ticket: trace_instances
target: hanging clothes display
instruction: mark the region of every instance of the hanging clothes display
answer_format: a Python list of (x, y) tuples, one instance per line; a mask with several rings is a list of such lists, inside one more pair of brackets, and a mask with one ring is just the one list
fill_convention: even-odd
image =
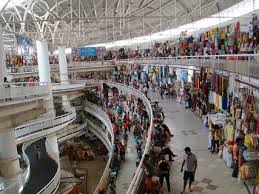
[(224, 128), (224, 134), (226, 141), (233, 141), (234, 139), (235, 129), (234, 131), (234, 126), (229, 122)]
[(223, 110), (227, 110), (228, 108), (228, 99), (227, 95), (223, 95), (225, 96), (222, 96), (222, 108)]

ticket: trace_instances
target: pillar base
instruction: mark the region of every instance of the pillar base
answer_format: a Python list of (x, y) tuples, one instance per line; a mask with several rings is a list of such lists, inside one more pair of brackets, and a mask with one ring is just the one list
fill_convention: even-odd
[(19, 155), (13, 158), (1, 159), (0, 160), (0, 176), (2, 176), (6, 178), (10, 178), (23, 171), (21, 170), (19, 160), (20, 156)]

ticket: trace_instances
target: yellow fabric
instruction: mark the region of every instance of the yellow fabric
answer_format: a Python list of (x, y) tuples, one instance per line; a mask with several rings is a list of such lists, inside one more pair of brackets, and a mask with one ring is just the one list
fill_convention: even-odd
[(246, 134), (245, 137), (244, 144), (248, 149), (252, 149), (253, 147), (253, 139), (252, 135), (248, 134)]
[(259, 182), (259, 172), (257, 172), (256, 177), (256, 183), (258, 186)]
[(226, 140), (229, 141), (233, 141), (234, 139), (234, 135), (235, 131), (233, 125), (228, 124), (228, 125), (225, 126), (224, 131), (224, 135)]
[(218, 106), (219, 105), (218, 109), (222, 110), (222, 96), (221, 95), (217, 95), (218, 97), (218, 104), (219, 102)]
[(218, 130), (215, 130), (214, 135), (215, 140), (220, 140), (221, 138), (221, 133), (220, 129), (216, 129)]
[(216, 109), (219, 110), (220, 109), (219, 105), (220, 107), (219, 102), (219, 96), (220, 95), (216, 94), (215, 105)]

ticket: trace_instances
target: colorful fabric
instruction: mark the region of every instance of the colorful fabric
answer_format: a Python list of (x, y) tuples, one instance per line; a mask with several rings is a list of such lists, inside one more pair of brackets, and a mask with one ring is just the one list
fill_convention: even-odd
[(222, 96), (222, 110), (227, 110), (228, 108), (228, 99), (227, 95), (223, 95), (225, 96)]
[(218, 95), (219, 100), (219, 104), (217, 105), (219, 105), (218, 109), (222, 110), (222, 96), (220, 95)]
[(233, 141), (234, 139), (234, 132), (235, 134), (234, 126), (230, 124), (229, 124), (225, 126), (224, 129), (224, 135), (226, 140), (229, 141)]
[(244, 144), (249, 150), (253, 148), (253, 141), (254, 143), (253, 138), (251, 134), (246, 134), (245, 137)]

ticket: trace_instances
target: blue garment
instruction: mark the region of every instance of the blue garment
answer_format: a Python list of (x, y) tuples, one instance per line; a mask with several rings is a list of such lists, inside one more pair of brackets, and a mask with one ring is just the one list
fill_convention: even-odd
[(228, 106), (228, 97), (229, 96), (226, 95), (222, 96), (222, 108), (223, 110), (227, 110)]

